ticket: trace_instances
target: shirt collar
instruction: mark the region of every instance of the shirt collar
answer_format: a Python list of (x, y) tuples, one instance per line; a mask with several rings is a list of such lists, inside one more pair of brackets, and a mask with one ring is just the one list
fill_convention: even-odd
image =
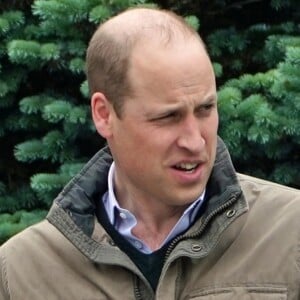
[[(109, 170), (108, 177), (108, 190), (103, 199), (104, 205), (110, 222), (115, 228), (120, 233), (132, 239), (131, 229), (136, 225), (137, 221), (134, 215), (129, 211), (125, 209), (121, 208), (115, 196), (114, 189), (114, 181), (113, 181), (115, 170), (115, 163), (113, 162)], [(205, 190), (197, 199), (186, 208), (182, 215), (165, 240), (164, 244), (173, 238), (177, 235), (189, 228), (189, 227), (195, 220), (197, 214), (204, 199)]]

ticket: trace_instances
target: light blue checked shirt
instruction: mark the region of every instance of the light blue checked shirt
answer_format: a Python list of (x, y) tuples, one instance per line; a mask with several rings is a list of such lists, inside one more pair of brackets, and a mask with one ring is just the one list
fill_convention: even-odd
[[(149, 254), (153, 252), (144, 242), (136, 237), (132, 234), (132, 230), (137, 223), (136, 217), (129, 211), (120, 207), (116, 199), (114, 192), (114, 183), (113, 179), (115, 170), (115, 164), (113, 163), (110, 168), (108, 176), (108, 191), (104, 194), (102, 199), (108, 216), (109, 220), (116, 230), (128, 241), (142, 253)], [(180, 218), (161, 245), (161, 247), (178, 235), (187, 229), (188, 229), (195, 219), (198, 212), (203, 202), (205, 191), (199, 196), (199, 198), (195, 201), (185, 210)]]

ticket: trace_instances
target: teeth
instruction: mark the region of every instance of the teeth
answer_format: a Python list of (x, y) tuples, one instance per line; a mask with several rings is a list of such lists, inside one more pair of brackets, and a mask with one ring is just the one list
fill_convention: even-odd
[(176, 168), (189, 171), (192, 170), (196, 168), (198, 164), (196, 163), (183, 163), (176, 165)]

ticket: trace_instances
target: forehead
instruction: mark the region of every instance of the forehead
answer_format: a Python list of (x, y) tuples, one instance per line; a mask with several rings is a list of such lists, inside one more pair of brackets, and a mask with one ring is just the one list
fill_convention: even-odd
[(215, 77), (210, 60), (201, 44), (195, 43), (187, 44), (185, 43), (167, 47), (160, 47), (154, 43), (150, 43), (150, 45), (142, 45), (136, 48), (132, 56), (128, 75), (131, 88), (131, 94), (124, 103), (125, 115), (127, 111), (130, 116), (132, 112), (135, 112), (135, 118), (142, 116), (153, 116), (163, 113), (167, 110), (183, 109), (194, 108), (216, 100), (216, 92)]
[(196, 39), (189, 40), (182, 40), (163, 46), (157, 41), (146, 41), (137, 45), (134, 49), (130, 58), (128, 76), (134, 92), (138, 89), (150, 90), (149, 88), (154, 91), (159, 88), (163, 91), (164, 88), (173, 88), (185, 86), (192, 89), (195, 85), (215, 86), (215, 78), (211, 62), (202, 44)]

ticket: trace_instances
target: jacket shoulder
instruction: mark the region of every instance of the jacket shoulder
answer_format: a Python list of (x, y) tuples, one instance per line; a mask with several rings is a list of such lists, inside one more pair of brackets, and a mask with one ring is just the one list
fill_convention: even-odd
[[(46, 228), (52, 226), (46, 222), (48, 221), (43, 221), (39, 223), (29, 227), (12, 237), (7, 241), (0, 247), (0, 299), (10, 299), (10, 282), (13, 278), (17, 278), (19, 276), (17, 274), (21, 272), (22, 276), (28, 272), (28, 269), (26, 269), (26, 265), (30, 258), (34, 258), (38, 251), (39, 247), (39, 240), (43, 239), (39, 235), (41, 228)], [(49, 231), (43, 229), (41, 231)]]
[(267, 240), (266, 249), (272, 245), (277, 249), (277, 255), (293, 260), (292, 264), (297, 265), (298, 270), (297, 277), (299, 276), (300, 266), (300, 228), (299, 224), (300, 206), (300, 190), (261, 179), (242, 174), (238, 174), (238, 178), (244, 195), (248, 203), (249, 209), (247, 216), (247, 223), (253, 232), (255, 232), (255, 238), (256, 244), (265, 244), (261, 241)]
[(48, 250), (52, 254), (57, 251), (62, 247), (69, 249), (74, 247), (64, 236), (60, 231), (47, 220), (44, 220), (34, 225), (30, 226), (21, 232), (17, 234), (11, 238), (0, 247), (0, 255), (5, 257), (6, 262), (10, 263), (16, 260), (16, 265), (18, 259), (22, 260), (22, 257), (36, 258), (40, 256), (44, 256)]
[(287, 223), (294, 223), (293, 228), (299, 231), (300, 236), (299, 218), (300, 212), (300, 191), (297, 189), (289, 187), (265, 180), (241, 174), (238, 174), (238, 178), (245, 198), (249, 206), (250, 214), (256, 218), (260, 215), (262, 219), (272, 219), (276, 223), (281, 220)]
[(9, 248), (18, 246), (19, 247), (23, 245), (25, 246), (30, 243), (32, 247), (38, 240), (46, 238), (51, 238), (51, 236), (53, 236), (57, 234), (57, 230), (46, 220), (44, 220), (40, 222), (30, 226), (25, 229), (12, 237), (7, 241), (0, 247), (0, 251), (4, 251)]
[[(20, 299), (22, 293), (26, 296), (22, 299), (38, 299), (30, 296), (36, 293), (34, 287), (39, 286), (47, 291), (47, 289), (51, 290), (50, 286), (55, 284), (59, 281), (63, 282), (64, 275), (69, 266), (76, 266), (76, 264), (82, 264), (84, 257), (64, 236), (61, 232), (46, 220), (29, 227), (23, 231), (14, 236), (0, 247), (0, 299), (6, 300), (11, 298), (16, 299)], [(21, 286), (27, 289), (19, 290)]]
[(253, 193), (257, 195), (262, 193), (269, 198), (276, 198), (293, 199), (299, 202), (300, 206), (300, 190), (286, 186), (273, 182), (266, 180), (258, 178), (243, 174), (237, 173), (238, 179), (243, 191), (247, 193)]

